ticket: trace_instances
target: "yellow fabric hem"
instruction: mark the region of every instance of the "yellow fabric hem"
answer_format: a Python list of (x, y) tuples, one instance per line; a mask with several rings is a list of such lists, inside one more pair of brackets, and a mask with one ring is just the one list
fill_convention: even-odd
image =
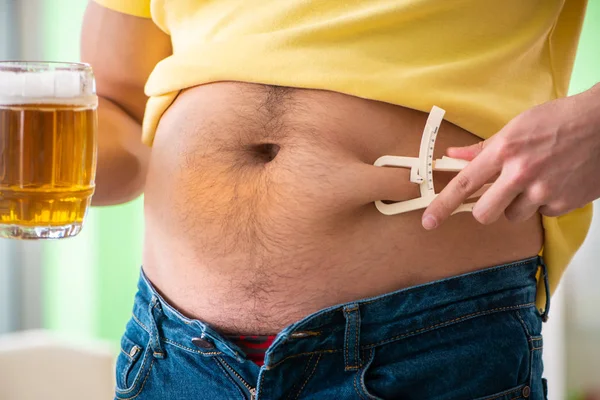
[(149, 97), (146, 108), (154, 110), (151, 112), (146, 112), (144, 116), (142, 131), (142, 142), (148, 146), (152, 146), (156, 130), (161, 119), (164, 113), (171, 105), (178, 95), (179, 91), (162, 94), (164, 95)]
[(96, 3), (104, 7), (124, 14), (145, 18), (151, 18), (150, 0), (92, 0)]
[[(591, 222), (593, 214), (593, 204), (591, 202), (583, 207), (559, 217), (542, 217), (545, 237), (543, 251), (540, 252), (546, 263), (550, 289), (550, 296), (554, 293), (573, 256), (583, 243), (587, 235)], [(538, 289), (536, 302), (538, 309), (545, 309), (546, 303), (546, 293), (543, 279), (539, 276), (538, 281)]]

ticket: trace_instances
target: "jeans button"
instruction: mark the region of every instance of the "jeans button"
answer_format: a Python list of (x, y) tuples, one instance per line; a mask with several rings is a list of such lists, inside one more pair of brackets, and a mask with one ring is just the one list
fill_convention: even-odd
[(529, 386), (525, 386), (522, 390), (522, 396), (525, 398), (529, 398), (531, 391), (530, 387)]
[(200, 348), (205, 349), (214, 349), (215, 347), (213, 343), (212, 343), (208, 340), (202, 337), (198, 338), (192, 338), (191, 340), (194, 345)]

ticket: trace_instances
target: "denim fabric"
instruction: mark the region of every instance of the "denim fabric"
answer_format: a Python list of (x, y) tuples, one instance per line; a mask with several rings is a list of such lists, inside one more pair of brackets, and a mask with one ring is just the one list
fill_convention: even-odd
[(162, 299), (142, 272), (131, 321), (127, 325), (116, 367), (116, 399), (261, 399), (402, 399), (487, 400), (545, 399), (545, 383), (542, 378), (542, 318), (535, 306), (536, 278), (539, 269), (545, 274), (542, 260), (536, 257), (398, 291), (321, 310), (285, 328), (267, 351), (264, 366), (260, 367), (247, 359), (241, 350), (205, 323), (184, 317)]

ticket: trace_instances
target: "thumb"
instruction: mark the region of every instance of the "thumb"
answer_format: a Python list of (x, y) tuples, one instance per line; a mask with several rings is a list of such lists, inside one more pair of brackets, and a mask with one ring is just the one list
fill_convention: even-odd
[(471, 161), (485, 148), (488, 143), (488, 140), (482, 141), (472, 145), (463, 147), (452, 147), (448, 148), (446, 152), (449, 157), (454, 158), (462, 159), (464, 160)]

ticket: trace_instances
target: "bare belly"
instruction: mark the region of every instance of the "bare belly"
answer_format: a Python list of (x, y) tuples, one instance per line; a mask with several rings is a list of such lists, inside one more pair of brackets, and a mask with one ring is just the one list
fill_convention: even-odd
[[(419, 196), (418, 185), (409, 182), (409, 170), (373, 167), (373, 162), (383, 154), (417, 156), (426, 113), (331, 92), (277, 88), (238, 83), (219, 83), (193, 88), (182, 93), (161, 120), (154, 145), (145, 194), (146, 224), (144, 270), (161, 293), (186, 316), (198, 318), (227, 333), (273, 334), (288, 324), (322, 308), (535, 255), (542, 246), (543, 232), (539, 215), (521, 224), (502, 219), (489, 227), (478, 224), (469, 212), (456, 215), (440, 228), (429, 233), (420, 226), (422, 210), (394, 216), (382, 216), (372, 203), (376, 200), (405, 200)], [(447, 147), (474, 144), (479, 138), (445, 121), (436, 140), (436, 156), (441, 156)], [(451, 179), (452, 174), (438, 172), (435, 178), (437, 192)]]

